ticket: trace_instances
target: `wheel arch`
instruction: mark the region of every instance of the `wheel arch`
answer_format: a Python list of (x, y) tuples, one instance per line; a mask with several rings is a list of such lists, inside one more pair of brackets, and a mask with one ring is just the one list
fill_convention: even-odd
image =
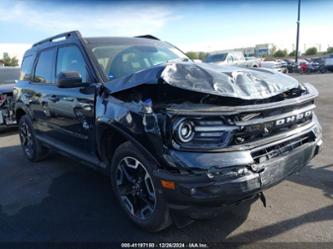
[(20, 120), (26, 113), (26, 111), (22, 108), (20, 107), (16, 109), (15, 112), (15, 116), (17, 123), (18, 124)]
[(115, 125), (107, 123), (101, 122), (96, 125), (96, 131), (97, 151), (100, 158), (107, 164), (108, 173), (114, 153), (119, 146), (120, 145), (125, 142), (128, 141), (132, 142), (135, 147), (151, 162), (157, 165), (161, 165), (160, 164), (154, 155), (135, 137), (127, 132), (123, 129)]

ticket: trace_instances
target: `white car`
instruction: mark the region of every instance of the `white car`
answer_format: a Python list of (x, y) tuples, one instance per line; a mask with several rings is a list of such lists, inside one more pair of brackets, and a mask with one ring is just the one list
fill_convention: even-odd
[(259, 67), (261, 66), (261, 62), (262, 60), (263, 59), (252, 56), (247, 56), (249, 57), (245, 57), (246, 62), (246, 66), (249, 67)]
[(272, 69), (277, 71), (279, 72), (286, 73), (287, 71), (286, 65), (285, 67), (282, 62), (274, 61), (262, 61), (261, 63), (261, 67), (266, 68)]
[(210, 53), (207, 57), (204, 62), (206, 63), (210, 63), (220, 65), (231, 65), (246, 66), (246, 61), (243, 53), (238, 51), (222, 51), (220, 52), (216, 52)]

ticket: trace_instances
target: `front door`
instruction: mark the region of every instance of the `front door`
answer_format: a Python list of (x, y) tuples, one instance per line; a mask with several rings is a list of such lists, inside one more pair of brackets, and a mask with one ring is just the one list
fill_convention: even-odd
[(72, 146), (74, 150), (79, 150), (84, 153), (94, 153), (93, 133), (94, 133), (94, 119), (95, 114), (94, 110), (95, 88), (95, 84), (91, 82), (91, 78), (88, 71), (86, 62), (79, 48), (75, 45), (68, 45), (57, 49), (55, 76), (57, 79), (57, 75), (62, 72), (78, 72), (82, 78), (82, 87), (66, 88), (60, 88), (55, 84), (53, 87), (52, 92), (47, 98), (50, 115), (50, 119), (48, 121), (48, 125), (52, 127), (53, 132), (52, 137), (68, 146)]

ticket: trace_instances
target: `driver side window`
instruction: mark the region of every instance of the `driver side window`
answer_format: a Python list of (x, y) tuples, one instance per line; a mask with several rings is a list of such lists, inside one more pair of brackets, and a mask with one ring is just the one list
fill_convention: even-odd
[(56, 77), (59, 73), (64, 72), (78, 72), (82, 78), (82, 83), (86, 83), (90, 82), (90, 78), (87, 70), (87, 66), (79, 48), (75, 46), (69, 46), (65, 47), (62, 47), (58, 49), (57, 61), (56, 72)]

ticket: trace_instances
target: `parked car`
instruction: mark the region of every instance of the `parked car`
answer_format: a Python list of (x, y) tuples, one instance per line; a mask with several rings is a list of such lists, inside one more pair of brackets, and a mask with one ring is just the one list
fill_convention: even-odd
[(285, 64), (286, 62), (287, 72), (290, 73), (298, 72), (297, 66), (294, 59), (284, 59)]
[(329, 54), (331, 55), (327, 55), (324, 59), (324, 64), (326, 69), (333, 72), (333, 54)]
[(325, 58), (321, 57), (317, 57), (319, 58), (312, 58), (312, 62), (317, 65), (316, 66), (317, 71), (319, 71), (321, 73), (326, 73), (327, 71), (328, 70), (326, 65), (325, 64)]
[(306, 59), (307, 63), (307, 73), (323, 73), (327, 72), (327, 69), (325, 65), (325, 61), (324, 58), (320, 57), (316, 58), (312, 58)]
[(252, 56), (247, 56), (249, 57), (245, 57), (246, 63), (245, 63), (247, 67), (260, 67), (261, 65), (261, 63), (262, 59)]
[(0, 127), (2, 127), (11, 126), (16, 124), (16, 119), (14, 113), (14, 105), (12, 97), (13, 97), (13, 90), (15, 85), (15, 81), (19, 79), (20, 68), (16, 67), (0, 67)]
[(246, 61), (243, 53), (238, 51), (223, 51), (221, 52), (215, 52), (208, 54), (205, 60), (203, 61), (206, 63), (210, 63), (220, 65), (231, 65), (246, 66)]
[(193, 59), (193, 62), (198, 63), (202, 63), (202, 60), (200, 59)]
[(286, 64), (281, 63), (283, 62), (273, 61), (262, 61), (261, 63), (261, 67), (266, 68), (268, 68), (274, 70), (278, 72), (285, 73), (287, 73), (287, 68)]
[(297, 68), (296, 70), (295, 68), (295, 72), (301, 73), (301, 74), (309, 72), (308, 71), (308, 66), (309, 62), (307, 60), (303, 59), (298, 59), (297, 63), (295, 63)]
[(178, 225), (187, 217), (194, 219), (211, 217), (220, 212), (222, 205), (239, 205), (247, 201), (252, 202), (259, 197), (265, 204), (263, 191), (303, 168), (318, 153), (321, 142), (321, 128), (314, 112), (314, 101), (319, 92), (309, 83), (301, 83), (290, 77), (274, 71), (232, 66), (221, 67), (204, 63), (194, 63), (175, 47), (150, 36), (135, 37), (83, 38), (77, 30), (40, 41), (25, 53), (22, 64), (21, 77), (15, 87), (15, 110), (23, 152), (29, 160), (35, 162), (45, 158), (49, 149), (60, 152), (92, 167), (110, 176), (113, 191), (122, 209), (134, 223), (150, 231), (157, 231), (165, 228), (175, 221)]

